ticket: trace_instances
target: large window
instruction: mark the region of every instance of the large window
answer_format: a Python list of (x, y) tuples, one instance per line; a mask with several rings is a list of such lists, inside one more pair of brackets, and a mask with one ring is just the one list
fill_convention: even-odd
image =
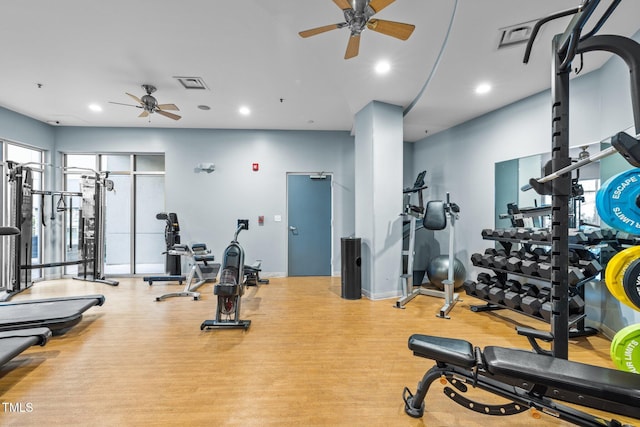
[[(164, 269), (164, 225), (154, 218), (157, 213), (164, 211), (164, 154), (66, 154), (65, 159), (65, 189), (69, 191), (77, 191), (79, 174), (71, 167), (81, 167), (104, 171), (109, 171), (109, 178), (114, 182), (114, 191), (106, 192), (105, 225), (105, 274), (114, 275), (122, 275), (148, 273), (162, 273)], [(77, 251), (77, 233), (71, 220), (66, 233), (66, 253), (69, 260), (76, 259), (73, 250)], [(71, 267), (66, 270), (66, 274), (74, 274), (78, 269)]]

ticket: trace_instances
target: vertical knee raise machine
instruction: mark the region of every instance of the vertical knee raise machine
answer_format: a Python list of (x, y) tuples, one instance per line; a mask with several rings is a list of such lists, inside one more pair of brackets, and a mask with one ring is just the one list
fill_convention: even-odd
[(404, 308), (406, 304), (419, 295), (431, 296), (445, 299), (445, 303), (435, 316), (442, 318), (449, 318), (449, 313), (459, 299), (459, 294), (454, 292), (454, 263), (455, 259), (454, 248), (454, 236), (455, 225), (460, 209), (458, 205), (451, 202), (449, 193), (446, 194), (446, 202), (436, 200), (427, 202), (426, 209), (423, 220), (423, 227), (429, 230), (444, 230), (447, 226), (447, 217), (450, 226), (449, 239), (449, 252), (448, 273), (447, 280), (443, 280), (444, 290), (427, 289), (420, 287), (413, 290), (412, 276), (415, 234), (416, 228), (416, 218), (408, 215), (410, 219), (410, 240), (408, 252), (408, 259), (407, 274), (403, 274), (401, 278), (404, 296), (396, 302), (396, 308)]
[(200, 329), (238, 329), (236, 328), (248, 329), (252, 320), (240, 320), (241, 298), (245, 291), (244, 276), (244, 250), (238, 242), (238, 235), (244, 229), (248, 229), (248, 220), (239, 220), (238, 225), (233, 239), (223, 253), (220, 281), (214, 287), (214, 293), (217, 297), (217, 306), (215, 319), (211, 320), (205, 320), (201, 325)]

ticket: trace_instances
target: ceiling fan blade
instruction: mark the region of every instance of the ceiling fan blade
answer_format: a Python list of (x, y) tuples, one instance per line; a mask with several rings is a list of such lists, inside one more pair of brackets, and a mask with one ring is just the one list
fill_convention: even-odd
[(148, 116), (149, 114), (149, 112), (145, 110), (143, 112), (142, 111), (138, 117), (142, 117), (143, 118)]
[(155, 112), (166, 117), (170, 118), (174, 120), (178, 120), (182, 117), (180, 116), (175, 114), (160, 110), (156, 110)]
[(358, 55), (359, 51), (360, 39), (360, 34), (356, 34), (358, 35), (350, 35), (344, 59), (349, 59)]
[(109, 103), (120, 105), (129, 106), (137, 108), (144, 108), (140, 105), (136, 105), (128, 104), (117, 102), (109, 101)]
[(132, 98), (137, 102), (141, 104), (143, 104), (143, 101), (142, 103), (141, 99), (134, 95), (129, 93), (125, 93)]
[(174, 104), (161, 104), (157, 105), (157, 108), (161, 110), (166, 110), (179, 111), (179, 108)]
[(332, 25), (328, 25), (311, 29), (299, 32), (299, 35), (304, 38), (305, 38), (325, 32), (336, 29), (341, 28), (341, 24), (330, 24)]
[(333, 0), (335, 4), (343, 10), (350, 9), (353, 7), (349, 1), (350, 0)]
[(409, 24), (384, 20), (375, 19), (371, 19), (367, 24), (367, 28), (374, 31), (403, 40), (407, 40), (411, 35), (416, 26)]
[(380, 11), (388, 6), (396, 0), (371, 0), (369, 4), (369, 5), (374, 11), (376, 13), (380, 12)]

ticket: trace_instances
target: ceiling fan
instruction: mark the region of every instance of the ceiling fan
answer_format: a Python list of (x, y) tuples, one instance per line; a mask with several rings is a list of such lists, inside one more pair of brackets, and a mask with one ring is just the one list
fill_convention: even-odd
[(165, 110), (179, 111), (179, 108), (174, 104), (158, 104), (157, 99), (150, 94), (156, 91), (156, 87), (148, 84), (143, 84), (142, 87), (147, 93), (140, 98), (127, 92), (126, 94), (135, 100), (140, 105), (133, 105), (110, 101), (110, 103), (121, 105), (125, 105), (143, 109), (143, 110), (138, 117), (146, 117), (153, 113), (159, 114), (174, 120), (179, 120), (181, 116), (167, 111)]
[(369, 29), (377, 32), (403, 40), (407, 40), (415, 29), (415, 25), (385, 20), (371, 18), (374, 15), (395, 1), (396, 0), (333, 0), (336, 5), (341, 8), (344, 14), (345, 22), (315, 28), (299, 32), (299, 35), (304, 38), (312, 36), (335, 29), (348, 27), (351, 32), (344, 58), (347, 59), (357, 56), (359, 51), (360, 39), (361, 32), (365, 29)]

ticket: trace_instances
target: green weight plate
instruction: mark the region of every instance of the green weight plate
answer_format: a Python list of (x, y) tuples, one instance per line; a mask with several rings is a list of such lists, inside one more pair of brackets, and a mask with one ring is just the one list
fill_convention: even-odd
[(617, 253), (616, 255), (611, 258), (607, 264), (605, 272), (605, 282), (608, 289), (614, 297), (626, 305), (635, 309), (634, 305), (625, 293), (623, 284), (625, 272), (632, 262), (640, 258), (640, 246), (635, 246)]
[(618, 369), (628, 372), (636, 373), (640, 373), (640, 324), (633, 324), (622, 329), (615, 335), (611, 345), (610, 352), (612, 360)]
[(630, 263), (624, 273), (623, 282), (623, 289), (629, 301), (632, 303), (635, 310), (640, 311), (640, 259), (636, 259)]
[(604, 183), (598, 191), (596, 195), (596, 206), (599, 216), (605, 223), (613, 228), (632, 234), (640, 234), (640, 168), (634, 168), (613, 176)]

